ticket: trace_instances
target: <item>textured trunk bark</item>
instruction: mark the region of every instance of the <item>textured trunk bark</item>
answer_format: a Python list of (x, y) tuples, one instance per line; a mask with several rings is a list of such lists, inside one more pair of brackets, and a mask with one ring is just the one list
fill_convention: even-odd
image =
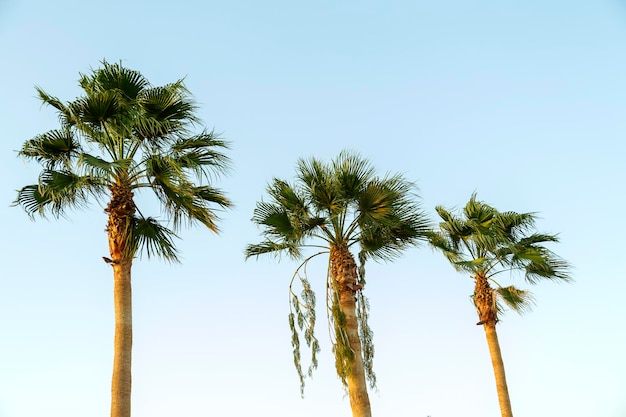
[(506, 379), (504, 366), (496, 330), (495, 324), (485, 324), (484, 328), (489, 349), (494, 372), (500, 408), (502, 417), (513, 417)]
[(496, 330), (497, 318), (497, 311), (493, 289), (491, 288), (487, 279), (483, 276), (477, 275), (475, 279), (474, 301), (478, 314), (480, 320), (478, 324), (482, 324), (484, 328), (494, 372), (499, 403), (502, 417), (513, 417), (503, 361)]
[(353, 417), (371, 417), (371, 410), (363, 364), (361, 340), (359, 336), (358, 321), (356, 311), (355, 289), (357, 285), (357, 268), (356, 263), (352, 255), (346, 247), (333, 247), (331, 251), (331, 276), (336, 282), (338, 290), (340, 307), (346, 319), (346, 332), (349, 345), (354, 354), (354, 358), (351, 369), (346, 378)]
[(114, 358), (111, 391), (111, 417), (131, 417), (131, 371), (132, 349), (132, 302), (131, 279), (131, 262), (124, 262), (119, 264), (114, 264), (114, 299), (115, 321), (114, 352)]
[(131, 271), (133, 256), (133, 250), (127, 247), (129, 234), (132, 226), (132, 220), (135, 210), (132, 191), (126, 187), (118, 186), (111, 186), (111, 200), (105, 211), (110, 214), (107, 225), (107, 231), (114, 276), (114, 300), (115, 322), (114, 349), (114, 359), (111, 390), (111, 417), (131, 417), (131, 374), (132, 352), (132, 304)]

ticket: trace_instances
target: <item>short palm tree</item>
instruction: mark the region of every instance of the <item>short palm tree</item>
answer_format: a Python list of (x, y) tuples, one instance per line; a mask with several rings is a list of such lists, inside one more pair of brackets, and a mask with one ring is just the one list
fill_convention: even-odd
[[(425, 238), (428, 230), (428, 222), (415, 200), (414, 187), (400, 175), (377, 177), (371, 164), (357, 154), (344, 151), (329, 165), (314, 158), (298, 160), (296, 181), (292, 184), (276, 178), (266, 189), (271, 200), (258, 202), (252, 220), (262, 228), (265, 239), (262, 243), (247, 246), (246, 258), (268, 253), (276, 254), (285, 253), (296, 259), (303, 257), (303, 248), (310, 247), (321, 250), (305, 259), (296, 271), (290, 287), (292, 343), (294, 351), (294, 360), (303, 390), (305, 374), (301, 368), (299, 331), (303, 331), (305, 340), (312, 351), (311, 365), (308, 370), (308, 376), (317, 365), (316, 355), (320, 347), (313, 331), (315, 323), (315, 295), (306, 277), (306, 266), (309, 260), (321, 254), (330, 254), (326, 279), (327, 293), (326, 301), (337, 373), (348, 392), (353, 415), (358, 417), (371, 416), (366, 380), (374, 387), (376, 378), (372, 368), (373, 349), (372, 334), (367, 322), (368, 303), (362, 292), (364, 284), (364, 264), (367, 259), (384, 260), (392, 259), (408, 247)], [(293, 289), (295, 277), (301, 281), (303, 288), (300, 298)], [(358, 251), (359, 266), (352, 251)]]
[(542, 279), (561, 281), (569, 281), (568, 264), (546, 248), (543, 244), (558, 241), (556, 236), (534, 232), (535, 217), (532, 213), (500, 212), (486, 204), (477, 200), (473, 194), (460, 217), (439, 206), (436, 210), (443, 221), (439, 224), (439, 231), (431, 233), (430, 242), (433, 247), (441, 251), (458, 271), (470, 274), (475, 284), (472, 299), (477, 311), (479, 319), (478, 325), (482, 325), (485, 331), (494, 370), (497, 390), (502, 417), (512, 417), (512, 413), (502, 357), (496, 331), (496, 325), (505, 305), (520, 313), (530, 308), (533, 301), (530, 292), (511, 286), (503, 286), (494, 278), (498, 276), (511, 275), (517, 272), (522, 274), (528, 283), (533, 284)]
[[(28, 185), (19, 190), (15, 203), (23, 207), (30, 216), (51, 214), (58, 218), (70, 208), (82, 207), (92, 198), (109, 203), (104, 210), (109, 216), (106, 229), (111, 257), (102, 257), (112, 266), (114, 278), (115, 333), (111, 417), (130, 417), (132, 322), (131, 295), (131, 266), (137, 254), (144, 253), (149, 257), (156, 255), (169, 261), (177, 261), (177, 251), (174, 242), (180, 225), (199, 223), (218, 233), (216, 208), (228, 208), (231, 204), (221, 191), (208, 184), (212, 178), (228, 169), (230, 161), (222, 152), (228, 145), (209, 131), (192, 134), (190, 130), (199, 121), (195, 115), (196, 108), (181, 80), (159, 87), (152, 86), (139, 72), (104, 61), (102, 67), (87, 75), (81, 74), (79, 83), (85, 95), (65, 104), (37, 87), (40, 100), (58, 111), (61, 127), (37, 136), (25, 142), (18, 155), (37, 162), (43, 167), (37, 184)], [(153, 190), (167, 218), (168, 223), (144, 216), (135, 202), (134, 195), (143, 189)]]

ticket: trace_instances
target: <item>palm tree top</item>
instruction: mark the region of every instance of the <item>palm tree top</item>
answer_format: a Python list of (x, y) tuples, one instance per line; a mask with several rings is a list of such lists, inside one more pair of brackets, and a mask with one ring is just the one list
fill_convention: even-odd
[[(416, 201), (416, 186), (399, 175), (377, 177), (372, 164), (356, 152), (344, 150), (330, 163), (325, 163), (314, 157), (309, 159), (299, 159), (296, 165), (296, 177), (293, 183), (275, 177), (267, 187), (269, 201), (262, 201), (257, 204), (252, 220), (263, 228), (264, 242), (247, 246), (246, 258), (266, 253), (286, 253), (295, 258), (302, 257), (301, 248), (309, 246), (328, 248), (343, 246), (350, 247), (358, 243), (363, 253), (374, 259), (391, 259), (399, 254), (404, 248), (425, 238), (428, 227), (424, 214)], [(317, 240), (318, 244), (310, 245), (308, 240)]]
[(511, 211), (501, 212), (483, 202), (477, 200), (475, 193), (471, 197), (460, 214), (456, 214), (440, 206), (435, 209), (443, 221), (439, 224), (439, 231), (431, 233), (430, 242), (433, 247), (441, 250), (457, 270), (478, 274), (488, 278), (504, 272), (521, 271), (526, 281), (533, 284), (542, 278), (560, 281), (567, 281), (571, 279), (569, 272), (570, 265), (547, 248), (544, 244), (559, 241), (558, 236), (535, 232), (536, 213), (519, 213)]
[[(84, 95), (65, 103), (36, 86), (40, 100), (57, 111), (61, 127), (36, 136), (25, 142), (18, 155), (38, 163), (43, 167), (37, 184), (27, 185), (20, 190), (14, 203), (23, 207), (30, 216), (51, 214), (56, 217), (66, 215), (68, 209), (85, 207), (93, 197), (98, 202), (112, 198), (119, 189), (132, 193), (141, 189), (153, 190), (173, 230), (167, 229), (152, 217), (145, 217), (136, 206), (139, 215), (136, 219), (137, 244), (146, 243), (147, 253), (159, 253), (148, 243), (159, 237), (162, 243), (171, 242), (181, 225), (199, 223), (218, 233), (216, 210), (229, 208), (232, 204), (222, 191), (212, 186), (211, 182), (222, 174), (230, 172), (230, 159), (222, 152), (230, 146), (213, 132), (201, 128), (199, 132), (192, 131), (201, 121), (196, 115), (197, 108), (182, 80), (161, 86), (154, 86), (138, 71), (126, 68), (120, 63), (113, 64), (103, 61), (102, 66), (87, 74), (80, 74), (79, 83)], [(172, 259), (173, 251), (166, 251), (166, 259)]]

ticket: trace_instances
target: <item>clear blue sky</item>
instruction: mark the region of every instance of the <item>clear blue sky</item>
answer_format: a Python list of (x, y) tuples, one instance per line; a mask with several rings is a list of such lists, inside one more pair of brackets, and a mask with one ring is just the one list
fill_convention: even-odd
[[(0, 204), (4, 238), (0, 240), (3, 265), (0, 286), (0, 417), (65, 417), (108, 416), (112, 358), (113, 324), (111, 269), (100, 258), (107, 253), (104, 212), (98, 204), (63, 221), (30, 220), (19, 208), (9, 207), (19, 187), (34, 182), (39, 168), (17, 159), (15, 151), (29, 138), (57, 126), (56, 115), (35, 99), (35, 84), (65, 101), (79, 96), (77, 77), (105, 59), (139, 70), (157, 86), (183, 77), (200, 106), (201, 119), (232, 142), (233, 175), (218, 183), (238, 205), (223, 216), (221, 237), (197, 228), (182, 233), (182, 266), (140, 259), (134, 267), (134, 374), (133, 413), (134, 417), (349, 416), (349, 403), (335, 374), (323, 320), (317, 326), (324, 353), (302, 400), (292, 362), (288, 323), (287, 285), (296, 264), (287, 259), (243, 260), (244, 245), (260, 241), (259, 231), (249, 220), (271, 177), (291, 178), (298, 157), (332, 158), (344, 148), (356, 149), (382, 172), (401, 172), (419, 185), (424, 207), (435, 220), (434, 205), (462, 206), (476, 190), (480, 199), (502, 210), (538, 211), (540, 231), (559, 233), (562, 242), (552, 248), (574, 265), (574, 285), (541, 284), (533, 288), (538, 306), (523, 318), (509, 311), (498, 326), (515, 417), (626, 417), (626, 363), (624, 242), (626, 103), (626, 5), (616, 0), (504, 1), (500, 0), (388, 1), (119, 1), (0, 1), (0, 121), (2, 138)], [(369, 265), (366, 293), (370, 298), (379, 391), (370, 395), (375, 416), (489, 417), (499, 415), (488, 349), (469, 299), (471, 280), (455, 272), (440, 255), (425, 247), (407, 252), (397, 263)], [(323, 291), (323, 262), (310, 274), (316, 290)]]

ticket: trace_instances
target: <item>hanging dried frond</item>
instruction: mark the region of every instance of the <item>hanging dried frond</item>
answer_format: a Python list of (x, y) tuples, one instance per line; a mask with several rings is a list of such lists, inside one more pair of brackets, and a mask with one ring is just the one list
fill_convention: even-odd
[[(304, 396), (305, 378), (312, 376), (313, 370), (317, 368), (318, 363), (317, 356), (320, 350), (319, 342), (315, 335), (314, 331), (316, 320), (315, 305), (316, 307), (316, 296), (308, 281), (306, 267), (309, 260), (318, 254), (306, 259), (297, 269), (292, 278), (289, 288), (289, 296), (290, 312), (288, 317), (290, 329), (292, 334), (291, 343), (292, 343), (294, 364), (296, 368), (300, 381), (300, 388), (301, 396)], [(311, 360), (306, 373), (303, 370), (301, 359), (300, 342), (300, 334), (302, 334), (307, 345), (311, 351)], [(295, 282), (299, 282), (302, 288), (299, 297), (293, 288)]]

